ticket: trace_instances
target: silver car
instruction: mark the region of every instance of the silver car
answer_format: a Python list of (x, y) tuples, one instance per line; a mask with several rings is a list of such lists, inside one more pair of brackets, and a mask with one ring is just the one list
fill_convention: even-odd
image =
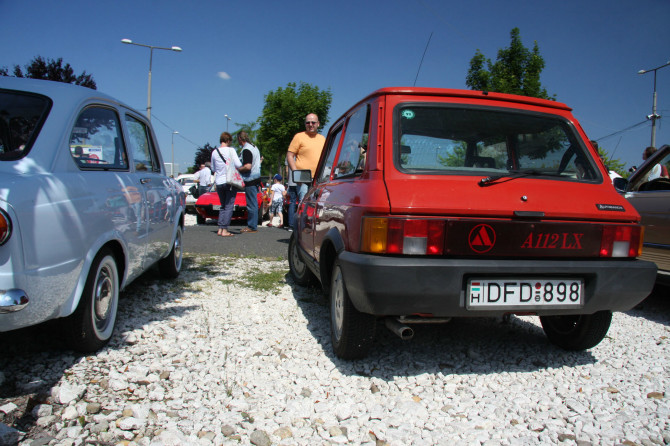
[(668, 172), (670, 168), (670, 145), (664, 145), (646, 160), (644, 164), (638, 168), (628, 180), (616, 179), (615, 185), (620, 191), (624, 191), (624, 195), (640, 214), (645, 228), (643, 250), (641, 258), (655, 262), (658, 268), (658, 281), (670, 285), (670, 176)]
[(57, 318), (72, 348), (81, 351), (96, 351), (108, 342), (114, 330), (120, 290), (156, 263), (164, 277), (178, 277), (182, 263), (182, 243), (185, 197), (180, 185), (167, 176), (150, 122), (140, 113), (112, 98), (92, 89), (50, 81), (0, 77), (0, 332), (29, 326)]

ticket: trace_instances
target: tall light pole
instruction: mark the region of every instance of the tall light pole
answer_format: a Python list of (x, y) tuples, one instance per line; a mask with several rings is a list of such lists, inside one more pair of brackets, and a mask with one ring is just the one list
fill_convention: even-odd
[(654, 85), (653, 94), (653, 99), (652, 114), (646, 118), (651, 119), (652, 123), (651, 140), (651, 147), (655, 147), (656, 127), (656, 120), (661, 118), (661, 116), (656, 114), (657, 106), (656, 77), (656, 72), (660, 69), (670, 65), (670, 61), (665, 63), (665, 64), (655, 68), (646, 70), (639, 70), (637, 74), (643, 74), (653, 72), (654, 76), (653, 87)]
[(172, 134), (172, 166), (171, 168), (173, 178), (174, 176), (174, 135), (180, 133), (177, 131), (173, 131)]
[(125, 44), (137, 45), (138, 46), (146, 47), (150, 49), (150, 59), (148, 79), (148, 95), (147, 116), (150, 121), (151, 119), (151, 96), (152, 74), (152, 66), (153, 50), (156, 49), (173, 51), (180, 52), (183, 50), (177, 46), (168, 47), (161, 47), (148, 45), (134, 42), (129, 39), (122, 39), (121, 42)]
[(227, 121), (226, 122), (227, 126), (226, 124), (226, 130), (228, 133), (228, 124), (231, 119), (226, 113), (224, 116), (225, 117)]

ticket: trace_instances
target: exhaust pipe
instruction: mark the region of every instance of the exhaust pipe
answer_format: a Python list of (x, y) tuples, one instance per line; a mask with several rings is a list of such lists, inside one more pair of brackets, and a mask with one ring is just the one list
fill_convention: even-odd
[(413, 329), (408, 326), (401, 323), (396, 319), (389, 317), (385, 318), (385, 323), (388, 329), (389, 329), (403, 340), (409, 340), (413, 338), (414, 334)]

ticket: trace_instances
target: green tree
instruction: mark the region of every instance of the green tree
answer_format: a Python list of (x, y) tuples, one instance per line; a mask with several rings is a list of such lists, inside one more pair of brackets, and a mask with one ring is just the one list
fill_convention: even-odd
[[(49, 80), (79, 85), (93, 89), (97, 89), (97, 85), (91, 75), (84, 72), (78, 76), (74, 74), (73, 68), (67, 62), (63, 67), (63, 59), (45, 59), (38, 55), (31, 63), (25, 66), (25, 74), (19, 65), (14, 65), (13, 76), (16, 77)], [(7, 68), (1, 68), (0, 75), (5, 76), (10, 76), (9, 72)]]
[(601, 147), (594, 141), (592, 141), (596, 148), (599, 155), (607, 169), (611, 171), (614, 171), (626, 179), (630, 174), (625, 168), (625, 163), (620, 160), (616, 158), (612, 158), (605, 149)]
[(289, 145), (294, 135), (299, 132), (305, 130), (304, 125), (305, 116), (310, 113), (317, 114), (321, 123), (320, 132), (328, 121), (328, 114), (332, 99), (332, 94), (330, 90), (321, 90), (317, 87), (305, 82), (298, 83), (288, 83), (286, 87), (271, 91), (265, 96), (265, 103), (262, 115), (259, 119), (260, 128), (258, 134), (259, 147), (264, 157), (263, 172), (267, 174), (278, 172), (284, 165), (285, 156)]
[(239, 128), (231, 135), (233, 138), (232, 145), (240, 150), (240, 147), (237, 141), (237, 137), (240, 132), (245, 131), (249, 136), (253, 145), (258, 145), (258, 136), (257, 121), (252, 121), (247, 123), (234, 123)]
[(513, 28), (510, 33), (511, 41), (509, 48), (498, 49), (496, 62), (492, 63), (491, 59), (486, 58), (478, 49), (470, 62), (470, 67), (466, 79), (466, 85), (474, 90), (478, 90), (514, 94), (555, 100), (554, 96), (550, 97), (545, 88), (541, 86), (540, 77), (541, 72), (545, 66), (544, 60), (540, 54), (538, 45), (536, 40), (532, 51), (525, 47), (521, 41), (519, 28)]
[(438, 159), (440, 164), (447, 167), (462, 167), (465, 165), (465, 161), (467, 148), (467, 144), (463, 142), (456, 144), (446, 155), (438, 155)]
[(195, 154), (193, 170), (191, 173), (197, 171), (200, 165), (211, 161), (211, 157), (212, 153), (218, 146), (211, 146), (208, 142), (204, 146), (197, 149)]

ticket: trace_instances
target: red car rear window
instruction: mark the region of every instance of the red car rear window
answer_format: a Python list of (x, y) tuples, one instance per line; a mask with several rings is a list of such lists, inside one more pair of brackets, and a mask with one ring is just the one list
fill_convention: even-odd
[(535, 176), (549, 176), (588, 182), (600, 180), (600, 176), (589, 152), (580, 144), (581, 140), (570, 123), (561, 117), (555, 115), (500, 108), (409, 103), (398, 106), (395, 111), (398, 144), (394, 147), (394, 159), (399, 170), (414, 174), (429, 173), (452, 173), (462, 175), (512, 175), (520, 173), (531, 173)]

